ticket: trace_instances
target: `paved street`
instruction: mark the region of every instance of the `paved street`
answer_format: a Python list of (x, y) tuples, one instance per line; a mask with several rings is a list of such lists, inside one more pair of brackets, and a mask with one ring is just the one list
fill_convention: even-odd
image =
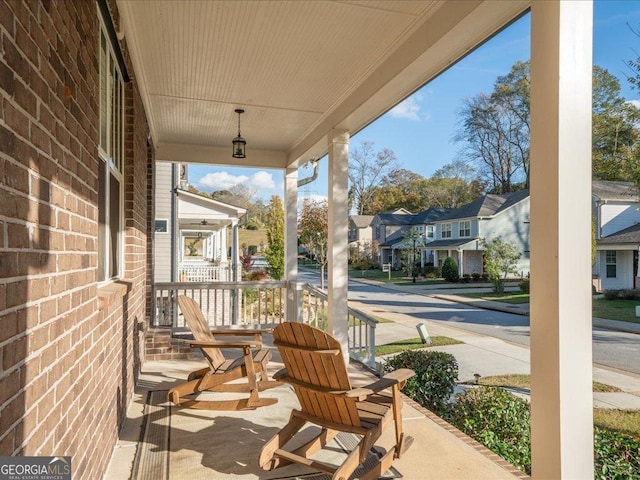
[[(415, 318), (416, 324), (426, 320), (490, 336), (523, 345), (529, 345), (529, 317), (520, 315), (481, 309), (428, 296), (389, 289), (379, 286), (349, 281), (349, 300), (357, 301), (374, 310), (401, 313)], [(593, 328), (593, 359), (596, 364), (640, 375), (640, 335), (609, 330)], [(300, 279), (315, 284), (319, 283), (319, 276), (316, 272), (308, 270), (300, 270)]]

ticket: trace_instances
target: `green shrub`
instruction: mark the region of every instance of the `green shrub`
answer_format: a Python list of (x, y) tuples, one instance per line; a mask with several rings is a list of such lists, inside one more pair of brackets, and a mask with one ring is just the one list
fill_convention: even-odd
[(519, 281), (518, 285), (520, 289), (523, 293), (529, 293), (530, 291), (530, 280), (529, 278), (525, 278), (520, 282)]
[(612, 289), (610, 290), (606, 290), (603, 292), (605, 300), (615, 300), (619, 298), (620, 290)]
[(450, 409), (447, 420), (464, 432), (515, 466), (529, 474), (531, 473), (530, 422), (530, 407), (526, 401), (501, 388), (489, 387), (480, 387), (471, 389), (462, 394), (456, 395), (456, 401)]
[(471, 279), (471, 275), (467, 274), (464, 274), (462, 278), (462, 282), (465, 283), (469, 283)]
[(248, 272), (245, 279), (248, 281), (262, 281), (267, 279), (268, 275), (267, 271), (263, 270), (256, 270), (254, 271)]
[(618, 295), (620, 299), (629, 300), (640, 300), (640, 290), (634, 289), (624, 289), (620, 290)]
[(442, 268), (442, 277), (446, 280), (452, 282), (458, 282), (459, 278), (458, 267), (453, 258), (447, 257), (444, 261)]
[(640, 439), (621, 433), (602, 428), (595, 427), (594, 432), (594, 454), (595, 458), (594, 471), (594, 478), (597, 480), (620, 479), (636, 479), (640, 478)]
[(477, 282), (478, 281), (481, 279), (481, 274), (476, 272), (473, 272), (471, 275), (473, 280)]
[(403, 391), (411, 398), (437, 414), (442, 414), (447, 410), (449, 400), (453, 394), (458, 374), (458, 365), (454, 356), (445, 352), (410, 350), (401, 353), (388, 360), (385, 366), (385, 373), (402, 368), (408, 368), (413, 370), (416, 375), (407, 381)]
[[(530, 407), (526, 401), (501, 388), (491, 387), (478, 387), (456, 396), (456, 403), (452, 404), (445, 419), (515, 466), (529, 474), (531, 473), (530, 434)], [(594, 427), (594, 479), (602, 480), (640, 479), (640, 439), (626, 434), (599, 427)]]

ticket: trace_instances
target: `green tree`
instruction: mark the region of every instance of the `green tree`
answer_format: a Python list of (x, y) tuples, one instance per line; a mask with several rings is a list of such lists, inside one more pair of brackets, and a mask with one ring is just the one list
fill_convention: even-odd
[(383, 211), (396, 209), (401, 207), (413, 212), (419, 212), (431, 207), (454, 208), (469, 202), (481, 195), (484, 190), (484, 184), (478, 179), (474, 167), (460, 160), (456, 160), (436, 171), (431, 178), (426, 178), (412, 171), (400, 168), (391, 170), (382, 180), (379, 186), (371, 188), (371, 196), (364, 210), (364, 214), (373, 215)]
[(284, 210), (281, 198), (276, 195), (271, 197), (267, 219), (266, 231), (268, 246), (263, 254), (269, 263), (268, 272), (273, 279), (280, 280), (284, 275)]
[(638, 134), (637, 123), (640, 117), (638, 108), (621, 98), (621, 87), (617, 78), (601, 67), (594, 66), (593, 89), (593, 175), (594, 179), (608, 180), (636, 181), (638, 177)]
[(494, 293), (499, 294), (504, 293), (504, 281), (509, 274), (517, 274), (517, 263), (520, 257), (520, 253), (517, 253), (515, 245), (504, 241), (499, 237), (489, 242), (483, 239), (482, 243), (484, 251), (484, 267), (489, 279), (493, 283)]
[(321, 274), (321, 288), (324, 288), (324, 274), (328, 259), (328, 205), (327, 201), (313, 201), (306, 198), (303, 203), (302, 209), (298, 223), (298, 228), (300, 243), (304, 247), (315, 256), (316, 260), (320, 266)]
[[(493, 193), (505, 193), (529, 186), (530, 82), (529, 62), (515, 62), (508, 75), (497, 77), (493, 92), (489, 95), (482, 93), (464, 101), (460, 114), (460, 127), (454, 139), (463, 145), (461, 154), (468, 162), (476, 166), (481, 179), (486, 182)], [(622, 98), (619, 80), (605, 69), (594, 65), (593, 74), (593, 109), (592, 162), (594, 179), (637, 181), (640, 185), (639, 139), (637, 125), (640, 115), (640, 110)]]
[(442, 268), (442, 277), (446, 280), (452, 282), (457, 282), (459, 279), (459, 275), (458, 266), (455, 261), (452, 257), (446, 257), (443, 263)]

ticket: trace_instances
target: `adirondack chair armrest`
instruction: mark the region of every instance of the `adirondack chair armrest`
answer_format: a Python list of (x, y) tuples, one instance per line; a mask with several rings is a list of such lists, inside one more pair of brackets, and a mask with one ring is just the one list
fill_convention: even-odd
[(272, 332), (272, 329), (222, 329), (218, 330), (210, 330), (213, 335), (224, 336), (251, 336), (267, 334)]
[(359, 401), (364, 401), (368, 397), (383, 390), (396, 386), (401, 389), (408, 379), (415, 375), (415, 371), (408, 369), (399, 369), (385, 375), (380, 379), (366, 386), (353, 389), (345, 393), (345, 396), (351, 398), (355, 398)]
[(236, 341), (232, 342), (216, 341), (209, 342), (189, 342), (190, 347), (195, 348), (206, 348), (210, 347), (219, 348), (245, 348), (243, 347), (257, 348), (262, 347), (260, 343), (248, 341)]

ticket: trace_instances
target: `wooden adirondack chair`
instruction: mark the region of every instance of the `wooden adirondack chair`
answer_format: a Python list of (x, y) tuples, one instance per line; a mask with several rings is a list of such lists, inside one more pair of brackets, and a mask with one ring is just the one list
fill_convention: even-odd
[[(281, 383), (267, 380), (267, 365), (272, 355), (270, 349), (262, 349), (262, 334), (270, 330), (210, 330), (206, 320), (198, 304), (190, 297), (180, 295), (177, 301), (195, 340), (190, 342), (190, 346), (201, 350), (209, 366), (191, 373), (188, 377), (188, 381), (169, 390), (168, 399), (175, 404), (188, 407), (215, 410), (235, 410), (252, 409), (277, 403), (277, 398), (259, 398), (259, 391), (281, 385)], [(229, 400), (204, 400), (182, 399), (185, 395), (195, 394), (206, 390), (220, 392), (249, 392), (249, 398)], [(220, 348), (241, 349), (244, 355), (226, 360)], [(246, 383), (228, 383), (244, 377), (248, 378)], [(228, 341), (216, 341), (216, 335), (232, 339)], [(254, 337), (251, 341), (233, 339), (233, 337)]]
[[(272, 438), (263, 447), (259, 461), (261, 467), (268, 471), (294, 462), (331, 475), (333, 479), (347, 480), (366, 458), (391, 420), (395, 427), (395, 444), (365, 471), (359, 473), (358, 479), (374, 479), (383, 474), (391, 465), (413, 442), (412, 438), (403, 434), (401, 412), (402, 402), (399, 393), (407, 379), (413, 376), (414, 372), (408, 369), (396, 370), (364, 388), (352, 389), (339, 342), (325, 332), (301, 323), (284, 323), (274, 328), (274, 343), (279, 349), (285, 368), (273, 377), (292, 386), (301, 405), (301, 410), (293, 410), (289, 422)], [(361, 435), (360, 441), (339, 466), (311, 459), (311, 455), (323, 448), (341, 431)], [(308, 421), (322, 428), (320, 433), (311, 440), (292, 450), (283, 449)]]

